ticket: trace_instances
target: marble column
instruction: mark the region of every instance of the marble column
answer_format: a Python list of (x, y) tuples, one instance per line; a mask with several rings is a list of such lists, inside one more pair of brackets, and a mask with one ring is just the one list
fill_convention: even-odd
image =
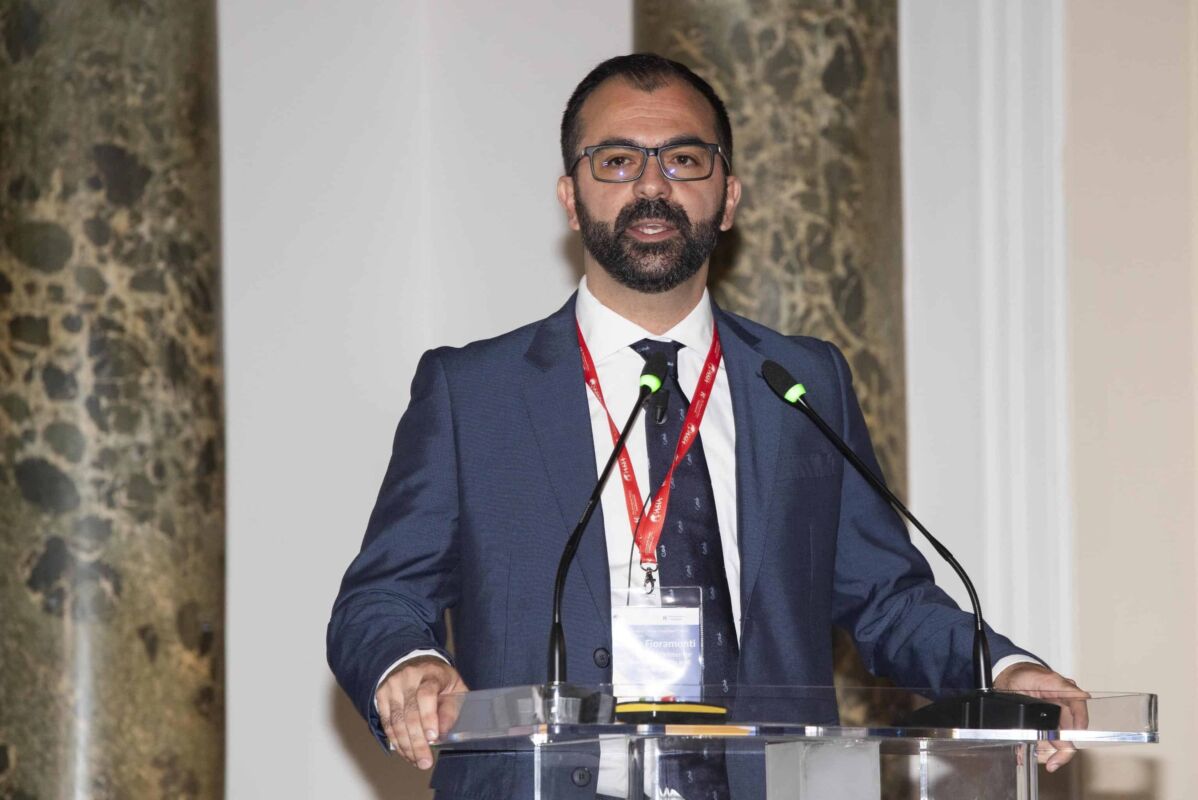
[(223, 790), (223, 448), (219, 313), (219, 206), (214, 4), (210, 2), (10, 0), (0, 8), (0, 506), (0, 796), (16, 798), (221, 797)]
[(715, 277), (716, 298), (726, 307), (788, 333), (802, 333), (830, 339), (845, 351), (888, 481), (901, 488), (905, 481), (905, 445), (900, 166), (897, 72), (897, 8), (894, 0), (637, 0), (634, 21), (635, 49), (656, 52), (687, 64), (714, 86), (728, 104), (735, 135), (734, 169), (746, 187), (734, 231), (717, 251)]
[[(813, 335), (833, 341), (845, 352), (886, 479), (901, 492), (906, 482), (905, 412), (896, 0), (636, 0), (634, 7), (635, 50), (653, 51), (687, 64), (712, 84), (727, 103), (734, 128), (734, 169), (745, 185), (735, 230), (719, 246), (714, 261), (714, 294), (725, 307), (783, 331)], [(854, 653), (838, 640), (838, 679), (858, 684), (867, 679)], [(841, 709), (851, 716), (866, 714), (866, 709)]]

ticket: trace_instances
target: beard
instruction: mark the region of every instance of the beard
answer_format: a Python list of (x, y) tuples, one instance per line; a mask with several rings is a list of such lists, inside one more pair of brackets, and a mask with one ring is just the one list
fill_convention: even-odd
[[(684, 209), (661, 198), (650, 200), (641, 198), (623, 208), (613, 224), (595, 220), (588, 212), (581, 200), (576, 197), (576, 206), (583, 243), (587, 250), (612, 278), (625, 287), (644, 293), (662, 293), (677, 287), (695, 275), (708, 260), (717, 242), (724, 204), (722, 196), (716, 215), (693, 225)], [(676, 228), (678, 236), (659, 242), (639, 242), (626, 234), (629, 227), (646, 218), (663, 220)]]

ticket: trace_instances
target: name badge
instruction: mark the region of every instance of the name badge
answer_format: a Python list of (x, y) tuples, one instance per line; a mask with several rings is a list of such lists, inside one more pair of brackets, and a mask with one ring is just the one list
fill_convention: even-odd
[(702, 692), (702, 668), (703, 638), (701, 604), (702, 592), (699, 587), (664, 588), (654, 595), (637, 597), (629, 604), (613, 604), (612, 614), (614, 694), (621, 699), (659, 699), (700, 700)]

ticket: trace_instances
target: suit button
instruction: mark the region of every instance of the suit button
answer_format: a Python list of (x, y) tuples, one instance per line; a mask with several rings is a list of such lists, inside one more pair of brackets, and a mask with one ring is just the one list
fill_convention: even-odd
[(610, 653), (607, 649), (600, 647), (593, 652), (593, 660), (597, 667), (605, 669), (610, 665), (611, 658)]
[(573, 770), (571, 774), (571, 780), (574, 785), (581, 788), (587, 786), (591, 780), (591, 772), (588, 768), (582, 767), (578, 767)]

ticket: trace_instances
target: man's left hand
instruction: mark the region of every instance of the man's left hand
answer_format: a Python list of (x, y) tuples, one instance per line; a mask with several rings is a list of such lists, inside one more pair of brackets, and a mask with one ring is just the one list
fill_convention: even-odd
[[(1077, 686), (1076, 682), (1038, 664), (1024, 662), (1010, 666), (995, 678), (994, 687), (1000, 691), (1012, 692), (1050, 700), (1062, 707), (1060, 729), (1084, 729), (1088, 727), (1088, 715), (1086, 701), (1091, 696)], [(1071, 742), (1051, 741), (1051, 747), (1037, 746), (1038, 761), (1046, 764), (1047, 771), (1054, 772), (1073, 758), (1077, 750)]]

